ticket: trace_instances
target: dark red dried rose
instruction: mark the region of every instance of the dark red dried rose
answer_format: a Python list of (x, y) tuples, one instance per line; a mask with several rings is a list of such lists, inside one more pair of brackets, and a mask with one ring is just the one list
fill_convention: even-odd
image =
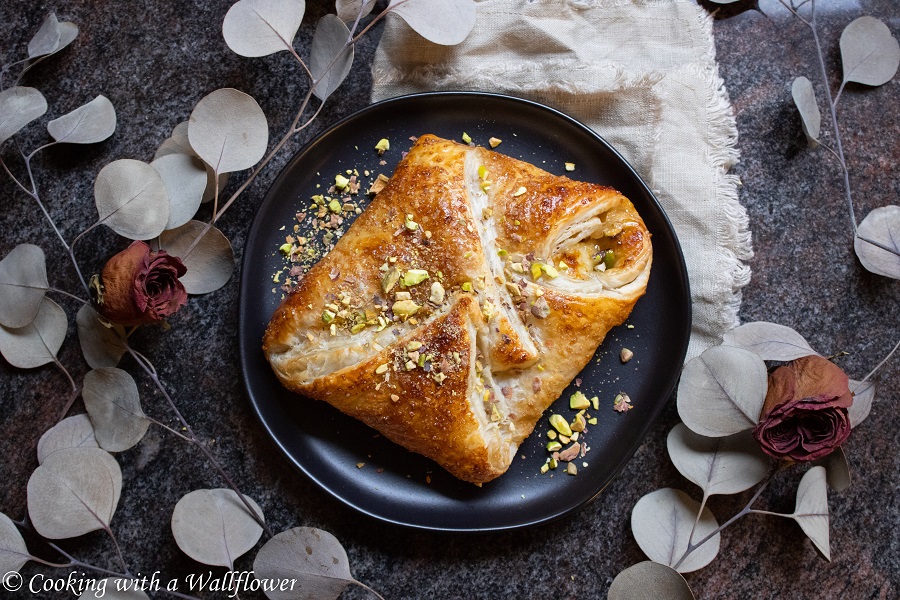
[(753, 432), (763, 451), (774, 458), (798, 461), (812, 461), (827, 455), (846, 441), (851, 431), (848, 410), (853, 401), (847, 375), (838, 367), (826, 359), (816, 356), (808, 356), (794, 361), (786, 366), (779, 367), (770, 375), (768, 391), (758, 424)]
[(129, 326), (159, 322), (178, 311), (187, 301), (187, 293), (179, 279), (187, 271), (180, 258), (170, 255), (164, 250), (153, 252), (147, 244), (141, 241), (135, 241), (126, 249), (112, 257), (105, 265), (100, 276), (101, 291), (95, 298), (98, 312), (114, 323)]

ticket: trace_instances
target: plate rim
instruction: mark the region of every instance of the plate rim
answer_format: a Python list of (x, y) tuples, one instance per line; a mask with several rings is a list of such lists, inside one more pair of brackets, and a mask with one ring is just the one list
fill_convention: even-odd
[(581, 130), (613, 153), (645, 192), (671, 235), (676, 250), (674, 258), (679, 266), (679, 275), (685, 293), (683, 342), (677, 357), (679, 365), (683, 365), (689, 345), (693, 313), (689, 277), (681, 243), (668, 215), (649, 186), (619, 151), (594, 130), (575, 118), (559, 110), (536, 101), (500, 93), (461, 90), (422, 92), (393, 97), (370, 104), (342, 118), (307, 141), (291, 156), (267, 188), (248, 228), (244, 243), (237, 310), (238, 320), (238, 346), (241, 377), (245, 392), (255, 415), (266, 434), (289, 464), (331, 497), (348, 507), (379, 522), (412, 530), (459, 534), (472, 534), (511, 531), (548, 524), (582, 508), (593, 501), (615, 480), (630, 461), (660, 415), (671, 399), (680, 378), (680, 370), (665, 387), (665, 399), (657, 404), (641, 426), (639, 435), (635, 436), (623, 457), (611, 470), (611, 475), (595, 492), (576, 504), (556, 513), (515, 523), (495, 526), (459, 527), (438, 526), (401, 521), (372, 511), (342, 494), (316, 476), (286, 448), (264, 416), (249, 377), (250, 359), (244, 345), (248, 325), (243, 317), (250, 290), (247, 248), (261, 226), (264, 208), (274, 201), (272, 193), (292, 171), (292, 165), (299, 161), (320, 142), (348, 123), (391, 105), (440, 98), (450, 99), (455, 97), (482, 98), (492, 101), (509, 102), (548, 112)]

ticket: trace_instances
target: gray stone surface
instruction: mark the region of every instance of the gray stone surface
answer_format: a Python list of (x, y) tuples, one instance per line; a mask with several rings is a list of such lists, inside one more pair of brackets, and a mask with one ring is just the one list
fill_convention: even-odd
[[(238, 272), (224, 290), (191, 300), (165, 332), (149, 328), (136, 333), (135, 344), (151, 356), (178, 405), (240, 487), (262, 506), (274, 530), (306, 524), (332, 531), (347, 548), (354, 576), (390, 598), (602, 598), (616, 573), (644, 558), (630, 534), (629, 511), (643, 494), (668, 485), (698, 495), (666, 459), (665, 435), (678, 419), (670, 404), (622, 474), (591, 504), (552, 526), (486, 536), (455, 536), (409, 531), (377, 523), (335, 502), (290, 468), (254, 418), (240, 381), (237, 351)], [(826, 150), (808, 150), (789, 93), (791, 78), (802, 74), (813, 80), (822, 103), (822, 89), (810, 31), (764, 0), (767, 17), (753, 11), (715, 22), (719, 61), (738, 120), (742, 161), (733, 171), (742, 178), (741, 199), (750, 214), (756, 255), (741, 314), (744, 320), (770, 320), (794, 327), (824, 354), (850, 352), (839, 362), (851, 376), (860, 378), (890, 350), (898, 336), (899, 283), (867, 273), (855, 259), (839, 167)], [(72, 47), (30, 72), (23, 82), (41, 89), (50, 102), (49, 116), (58, 116), (102, 93), (113, 100), (120, 122), (114, 137), (99, 145), (47, 151), (34, 161), (40, 192), (67, 241), (91, 223), (94, 216), (92, 186), (97, 171), (110, 160), (126, 157), (149, 160), (157, 146), (203, 95), (219, 87), (234, 86), (258, 98), (275, 133), (284, 130), (305, 88), (301, 74), (286, 54), (260, 59), (238, 58), (225, 47), (219, 28), (230, 1), (97, 3), (68, 0), (53, 3), (7, 0), (0, 4), (0, 56), (5, 63), (21, 57), (28, 39), (49, 9), (81, 26), (81, 34)], [(845, 449), (853, 470), (853, 486), (830, 499), (832, 563), (822, 560), (794, 523), (760, 515), (747, 517), (723, 533), (720, 556), (708, 567), (686, 577), (699, 598), (894, 598), (900, 596), (900, 419), (891, 408), (900, 392), (899, 357), (886, 369), (871, 418), (852, 435)], [(190, 490), (223, 485), (200, 453), (155, 427), (139, 446), (118, 456), (126, 482), (113, 526), (131, 571), (175, 577), (208, 570), (179, 553), (168, 526), (175, 501)], [(66, 401), (67, 380), (53, 365), (27, 373), (0, 363), (0, 511), (18, 520), (25, 512), (25, 485), (36, 464), (34, 447)], [(850, 85), (841, 98), (839, 114), (859, 220), (874, 207), (898, 202), (900, 84), (895, 80), (875, 90)], [(356, 68), (313, 126), (288, 146), (221, 222), (240, 259), (249, 223), (272, 178), (303, 143), (336, 120), (366, 105), (371, 84), (368, 69), (380, 30), (377, 26), (359, 47)], [(0, 180), (0, 256), (21, 242), (39, 243), (47, 252), (52, 285), (74, 292), (80, 289), (60, 246), (39, 210), (3, 176)], [(878, 16), (897, 34), (900, 19), (895, 0), (862, 0), (858, 2), (822, 2), (821, 36), (832, 86), (840, 84), (838, 39), (843, 26), (862, 13)], [(85, 273), (94, 273), (123, 242), (98, 228), (75, 249)], [(85, 562), (118, 569), (113, 548), (101, 531), (62, 544)], [(798, 473), (779, 475), (757, 506), (775, 511), (791, 512)], [(176, 423), (146, 377), (138, 381), (146, 411), (169, 423)], [(79, 382), (86, 370), (72, 329), (59, 357)], [(739, 509), (747, 496), (713, 498), (709, 505), (722, 521)], [(330, 6), (311, 1), (299, 39), (310, 40), (314, 20)], [(22, 148), (32, 149), (46, 139), (42, 126), (34, 126), (21, 139)], [(1, 151), (17, 176), (22, 172), (12, 146)], [(77, 304), (56, 296), (69, 313), (73, 327)], [(22, 571), (27, 577), (50, 570), (31, 564)], [(367, 597), (356, 587), (344, 594), (348, 598)], [(32, 549), (55, 561), (57, 557), (33, 544)], [(38, 597), (63, 598), (68, 594), (41, 593)], [(246, 556), (236, 568), (250, 569)]]

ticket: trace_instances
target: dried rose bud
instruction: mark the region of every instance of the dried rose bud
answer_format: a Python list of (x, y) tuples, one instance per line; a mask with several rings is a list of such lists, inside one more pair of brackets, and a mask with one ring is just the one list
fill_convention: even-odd
[(759, 422), (753, 432), (763, 451), (775, 458), (796, 461), (812, 461), (827, 455), (846, 441), (851, 432), (848, 411), (853, 402), (847, 375), (838, 367), (826, 359), (816, 356), (808, 356), (796, 360), (786, 366), (779, 367), (769, 376), (769, 386)]
[(96, 289), (95, 302), (97, 309), (104, 317), (117, 324), (129, 326), (160, 322), (176, 312), (187, 302), (187, 293), (179, 278), (185, 274), (186, 268), (180, 258), (170, 255), (164, 250), (153, 252), (147, 244), (141, 241), (135, 241), (129, 247), (115, 255), (105, 264), (100, 276), (100, 288)]

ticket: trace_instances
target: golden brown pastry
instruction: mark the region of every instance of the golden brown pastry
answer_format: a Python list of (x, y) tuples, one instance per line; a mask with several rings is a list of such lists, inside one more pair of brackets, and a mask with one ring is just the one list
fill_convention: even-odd
[(324, 401), (371, 426), (391, 440), (432, 459), (460, 479), (476, 483), (489, 481), (506, 472), (520, 443), (530, 434), (539, 418), (591, 358), (609, 329), (623, 322), (647, 287), (652, 255), (650, 235), (630, 201), (612, 188), (573, 181), (495, 152), (426, 135), (419, 138), (387, 184), (326, 257), (313, 267), (276, 311), (264, 336), (264, 352), (282, 384), (299, 394)]

